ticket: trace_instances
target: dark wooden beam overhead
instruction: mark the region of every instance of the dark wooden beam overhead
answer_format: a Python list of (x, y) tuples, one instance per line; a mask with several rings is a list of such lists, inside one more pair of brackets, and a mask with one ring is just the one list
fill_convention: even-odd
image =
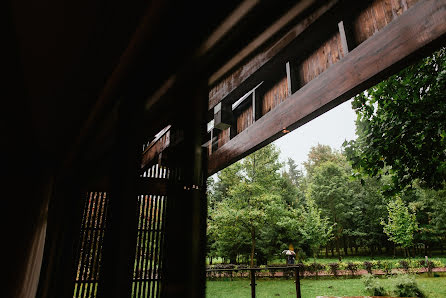
[[(278, 54), (291, 44), (299, 36), (306, 30), (316, 21), (321, 19), (329, 11), (333, 11), (330, 15), (325, 17), (322, 25), (326, 28), (331, 18), (336, 24), (341, 17), (340, 13), (347, 3), (351, 3), (354, 1), (347, 1), (331, 0), (321, 5), (303, 19), (296, 25), (284, 34), (284, 36), (254, 57), (235, 71), (223, 81), (219, 84), (215, 84), (213, 91), (211, 88), (209, 99), (209, 109), (211, 109), (222, 100), (230, 96), (232, 102), (241, 97), (247, 92), (256, 86), (258, 82), (251, 79), (254, 73), (270, 71), (270, 67), (267, 65), (276, 60)], [(370, 1), (364, 1), (365, 4)], [(333, 10), (334, 6), (338, 8)], [(234, 56), (241, 55), (239, 53)], [(356, 7), (353, 4), (352, 8)], [(283, 64), (287, 62), (285, 60)]]
[(400, 70), (416, 59), (429, 53), (444, 42), (446, 34), (446, 0), (427, 0), (419, 2), (395, 20), (351, 51), (344, 58), (307, 84), (274, 109), (215, 151), (209, 158), (208, 174), (210, 175), (280, 137), (283, 129), (293, 130), (352, 97), (362, 91)]

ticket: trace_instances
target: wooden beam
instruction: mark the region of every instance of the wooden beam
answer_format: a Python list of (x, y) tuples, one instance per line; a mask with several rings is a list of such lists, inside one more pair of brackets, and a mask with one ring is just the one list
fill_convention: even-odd
[[(266, 50), (263, 52), (257, 55), (242, 67), (241, 74), (232, 80), (222, 88), (210, 96), (208, 109), (211, 109), (235, 90), (256, 72), (276, 56), (281, 51), (287, 46), (298, 36), (308, 28), (312, 24), (324, 14), (332, 8), (335, 4), (339, 2), (338, 0), (332, 0), (323, 5), (303, 20), (288, 32), (278, 41)], [(234, 100), (238, 99), (255, 86), (259, 82), (254, 82), (249, 86), (247, 86), (245, 91), (239, 92), (235, 92), (238, 94), (234, 94)]]
[(215, 128), (220, 130), (224, 130), (232, 126), (234, 116), (233, 115), (232, 109), (230, 104), (220, 102), (222, 103), (220, 103), (214, 107), (214, 126)]
[(210, 175), (280, 137), (284, 127), (291, 130), (300, 126), (398, 71), (421, 56), (431, 52), (435, 47), (444, 42), (446, 35), (446, 0), (424, 0), (415, 5), (380, 31), (358, 46), (341, 60), (299, 90), (281, 104), (213, 153), (209, 158), (208, 174)]

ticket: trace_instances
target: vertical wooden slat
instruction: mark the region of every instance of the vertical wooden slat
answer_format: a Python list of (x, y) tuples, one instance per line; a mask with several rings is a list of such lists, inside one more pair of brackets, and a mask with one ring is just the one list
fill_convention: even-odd
[(85, 284), (87, 265), (86, 267), (86, 262), (88, 259), (89, 254), (88, 249), (89, 228), (90, 222), (91, 220), (93, 199), (96, 194), (94, 193), (90, 193), (89, 200), (87, 217), (84, 232), (84, 237), (82, 243), (82, 252), (83, 254), (81, 264), (81, 275), (80, 279), (81, 283), (79, 284), (80, 288), (80, 295), (77, 297), (84, 297), (84, 293), (86, 284)]
[[(80, 263), (83, 241), (85, 225), (87, 215), (88, 211), (88, 204), (89, 200), (88, 199), (89, 193), (86, 193), (84, 203), (82, 219), (81, 224), (81, 228), (79, 236), (80, 241), (78, 246), (78, 250), (77, 250), (75, 263), (76, 265), (76, 269), (75, 280), (77, 281), (79, 278)], [(74, 291), (74, 297), (76, 297), (79, 292), (79, 286), (76, 284)]]
[(85, 201), (81, 226), (81, 232), (79, 236), (80, 242), (78, 251), (76, 257), (76, 263), (75, 287), (73, 291), (73, 297), (96, 297), (97, 285), (100, 275), (99, 271), (100, 267), (104, 236), (104, 228), (106, 224), (107, 204), (107, 194), (104, 192), (88, 192), (85, 197)]
[(96, 253), (95, 246), (96, 240), (95, 238), (97, 233), (96, 226), (96, 222), (98, 211), (98, 203), (101, 196), (101, 192), (97, 192), (95, 197), (93, 201), (93, 211), (92, 220), (90, 228), (90, 231), (89, 256), (87, 268), (88, 272), (87, 277), (87, 283), (86, 296), (88, 297), (92, 297), (91, 293), (92, 287), (92, 275), (93, 263)]
[(102, 251), (104, 235), (104, 230), (105, 222), (107, 207), (107, 193), (103, 192), (102, 194), (102, 198), (100, 208), (100, 219), (98, 223), (98, 227), (100, 232), (97, 249), (96, 250), (97, 256), (97, 260), (95, 264), (94, 271), (95, 288), (94, 293), (96, 292), (97, 284), (97, 280), (98, 282), (100, 276), (99, 272), (100, 264), (102, 256)]
[(154, 230), (156, 226), (156, 211), (158, 207), (158, 202), (156, 196), (152, 196), (153, 207), (152, 210), (152, 215), (150, 233), (150, 254), (151, 258), (150, 259), (149, 274), (148, 278), (150, 279), (150, 284), (149, 293), (151, 292), (154, 284), (153, 280), (155, 275), (154, 273), (156, 264), (154, 259), (155, 247), (155, 232)]

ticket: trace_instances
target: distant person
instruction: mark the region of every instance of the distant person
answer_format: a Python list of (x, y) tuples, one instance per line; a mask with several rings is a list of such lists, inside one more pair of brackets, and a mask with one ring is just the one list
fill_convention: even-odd
[(287, 264), (290, 265), (294, 264), (295, 259), (295, 255), (296, 255), (294, 251), (289, 249), (287, 250), (285, 250), (281, 253), (284, 254), (285, 254), (287, 259)]

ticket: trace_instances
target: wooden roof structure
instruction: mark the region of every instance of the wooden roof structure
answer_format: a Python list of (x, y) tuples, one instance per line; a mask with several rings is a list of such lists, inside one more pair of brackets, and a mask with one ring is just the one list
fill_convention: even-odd
[[(47, 1), (24, 4), (16, 0), (5, 3), (7, 95), (3, 116), (4, 180), (13, 197), (6, 199), (9, 204), (5, 217), (8, 280), (5, 292), (7, 297), (73, 297), (73, 290), (82, 282), (91, 282), (99, 297), (130, 297), (134, 283), (148, 281), (157, 283), (150, 295), (168, 297), (204, 297), (204, 260), (206, 213), (205, 178), (325, 112), (445, 44), (446, 32), (446, 0), (327, 0), (276, 1), (256, 0), (232, 1), (170, 1), (162, 0), (122, 2), (114, 1)], [(157, 224), (150, 229), (159, 241), (149, 260), (155, 270), (143, 279), (134, 271), (136, 259), (146, 261), (150, 250), (141, 251), (140, 235), (145, 230), (140, 226), (143, 206), (157, 213)], [(83, 257), (89, 207), (92, 202), (109, 202), (101, 217), (101, 233), (89, 257)], [(79, 271), (91, 257), (99, 260), (86, 270), (89, 279), (79, 278)], [(178, 245), (183, 252), (177, 255)]]

